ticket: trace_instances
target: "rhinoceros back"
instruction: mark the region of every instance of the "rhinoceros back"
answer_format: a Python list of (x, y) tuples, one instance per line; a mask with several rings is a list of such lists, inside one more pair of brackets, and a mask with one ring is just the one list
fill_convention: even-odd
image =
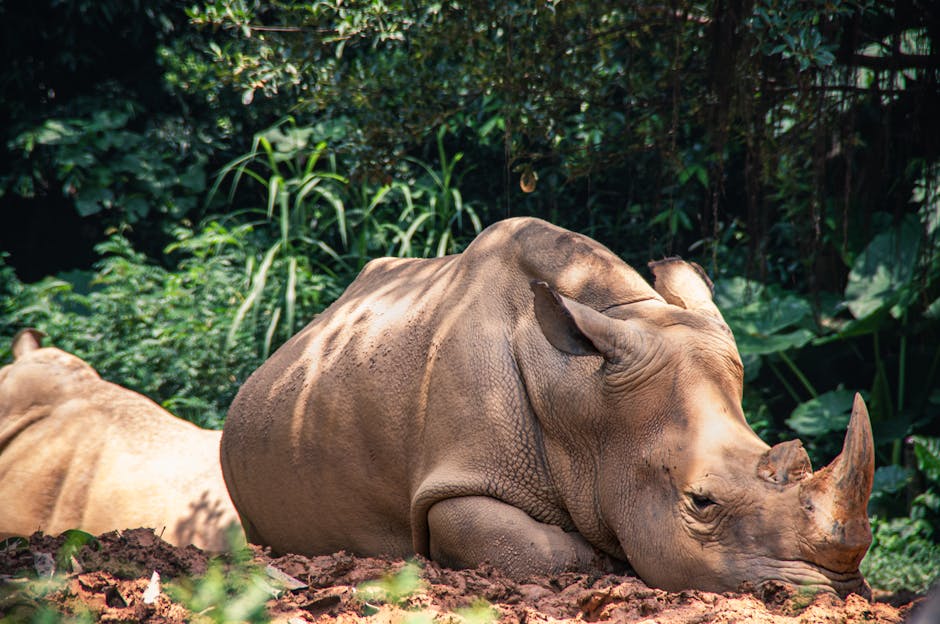
[(517, 506), (539, 520), (564, 526), (571, 521), (560, 507), (540, 453), (538, 428), (520, 377), (513, 340), (533, 324), (531, 279), (549, 280), (564, 293), (601, 308), (658, 297), (636, 273), (605, 248), (591, 240), (534, 219), (512, 219), (487, 228), (462, 254), (436, 259), (382, 259), (371, 262), (334, 304), (286, 343), (244, 383), (229, 411), (222, 442), (222, 463), (227, 485), (250, 539), (284, 552), (321, 553), (344, 549), (363, 554), (405, 555), (426, 550), (423, 512), (437, 500), (455, 496), (488, 495)]
[(77, 357), (54, 348), (42, 348), (17, 357), (16, 361), (0, 370), (0, 502), (0, 536), (27, 535), (37, 530), (53, 534), (75, 527), (95, 534), (117, 529), (151, 527), (172, 543), (222, 551), (227, 547), (225, 529), (238, 520), (224, 487), (218, 462), (220, 432), (201, 429), (170, 414), (145, 397), (101, 379), (89, 365)]

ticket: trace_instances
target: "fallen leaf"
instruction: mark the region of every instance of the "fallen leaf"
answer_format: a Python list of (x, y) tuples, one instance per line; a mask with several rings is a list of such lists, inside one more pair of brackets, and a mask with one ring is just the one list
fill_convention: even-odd
[(33, 551), (34, 563), (34, 567), (37, 573), (41, 577), (51, 577), (54, 575), (56, 568), (54, 557), (48, 553)]
[(148, 585), (143, 594), (143, 602), (146, 604), (153, 604), (157, 599), (161, 593), (161, 589), (160, 576), (158, 572), (154, 571), (148, 584)]

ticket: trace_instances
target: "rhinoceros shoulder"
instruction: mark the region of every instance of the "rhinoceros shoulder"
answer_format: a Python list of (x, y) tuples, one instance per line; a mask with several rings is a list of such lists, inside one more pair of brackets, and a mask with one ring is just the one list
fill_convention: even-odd
[(101, 378), (93, 368), (79, 358), (55, 348), (46, 347), (21, 353), (14, 362), (0, 369), (0, 420), (43, 404), (55, 403), (62, 395), (73, 395), (76, 388), (84, 387), (89, 384), (101, 383)]
[(528, 294), (529, 282), (533, 280), (544, 281), (562, 294), (598, 309), (650, 300), (665, 301), (640, 274), (606, 246), (586, 236), (562, 228), (537, 218), (519, 217), (497, 222), (486, 229), (468, 246), (461, 260), (466, 265), (488, 265), (485, 271), (492, 273), (492, 262), (522, 274), (516, 286)]
[(137, 437), (145, 436), (150, 431), (168, 432), (178, 430), (186, 435), (201, 435), (202, 430), (195, 425), (171, 415), (149, 398), (101, 378), (95, 369), (81, 358), (53, 347), (45, 347), (23, 353), (11, 364), (4, 367), (0, 375), (0, 424), (20, 428), (11, 421), (27, 417), (32, 422), (48, 418), (60, 418), (65, 414), (71, 419), (85, 419), (99, 427), (106, 424), (130, 431)]

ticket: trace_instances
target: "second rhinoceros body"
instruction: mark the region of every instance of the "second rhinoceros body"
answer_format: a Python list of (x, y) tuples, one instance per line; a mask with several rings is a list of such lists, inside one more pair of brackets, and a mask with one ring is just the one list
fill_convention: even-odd
[(857, 568), (872, 539), (865, 510), (874, 468), (871, 432), (864, 404), (858, 399), (841, 456), (816, 474), (798, 441), (769, 447), (748, 427), (741, 408), (742, 366), (732, 335), (712, 301), (710, 283), (699, 268), (676, 259), (653, 263), (654, 288), (600, 243), (535, 219), (510, 219), (487, 228), (462, 254), (436, 259), (381, 259), (368, 264), (339, 300), (283, 346), (247, 380), (231, 406), (222, 439), (223, 474), (250, 539), (279, 551), (312, 554), (345, 549), (359, 554), (424, 555), (454, 567), (488, 562), (515, 576), (592, 568), (603, 557), (628, 561), (646, 583), (668, 589), (693, 588), (722, 591), (774, 581), (850, 592), (865, 586)]
[(0, 369), (0, 539), (15, 535), (27, 536), (38, 530), (53, 535), (72, 528), (95, 533), (142, 527), (152, 528), (166, 540), (180, 546), (191, 544), (212, 551), (226, 550), (238, 519), (223, 482), (218, 456), (221, 432), (204, 430), (169, 413), (145, 396), (102, 379), (90, 365), (76, 356), (53, 347), (41, 347), (41, 333), (30, 329), (19, 333), (13, 344), (14, 362)]

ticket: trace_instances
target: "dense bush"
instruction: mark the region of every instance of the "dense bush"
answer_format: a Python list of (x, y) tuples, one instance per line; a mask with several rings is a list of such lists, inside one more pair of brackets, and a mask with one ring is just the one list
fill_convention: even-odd
[[(6, 328), (34, 326), (48, 333), (50, 342), (89, 361), (103, 376), (153, 398), (175, 414), (206, 426), (219, 427), (239, 384), (275, 349), (340, 294), (369, 259), (385, 255), (416, 256), (442, 255), (460, 250), (482, 227), (471, 205), (465, 203), (458, 188), (460, 154), (449, 157), (440, 141), (439, 163), (434, 166), (413, 159), (400, 170), (403, 178), (378, 187), (363, 185), (354, 189), (332, 166), (319, 163), (326, 144), (310, 140), (313, 132), (286, 120), (257, 135), (252, 151), (223, 167), (212, 192), (230, 184), (232, 193), (257, 197), (257, 205), (205, 221), (197, 227), (176, 226), (161, 258), (147, 258), (119, 233), (95, 247), (101, 258), (93, 271), (72, 271), (31, 284), (19, 283), (10, 267), (2, 266), (5, 292), (0, 292), (0, 311)], [(9, 358), (10, 341), (5, 339), (0, 352)]]
[[(197, 235), (180, 230), (178, 244), (181, 258), (174, 270), (167, 270), (135, 251), (124, 237), (116, 236), (96, 247), (103, 256), (94, 273), (74, 272), (27, 285), (14, 282), (4, 303), (4, 318), (9, 327), (31, 325), (47, 332), (50, 344), (79, 355), (91, 363), (104, 378), (121, 384), (155, 399), (176, 414), (204, 426), (219, 427), (224, 416), (224, 402), (234, 396), (236, 378), (246, 375), (259, 359), (260, 351), (246, 332), (224, 352), (222, 348), (232, 322), (232, 310), (238, 305), (247, 282), (244, 249), (234, 236), (245, 232), (229, 231), (214, 222)], [(5, 341), (5, 354), (9, 354), (9, 341)]]

